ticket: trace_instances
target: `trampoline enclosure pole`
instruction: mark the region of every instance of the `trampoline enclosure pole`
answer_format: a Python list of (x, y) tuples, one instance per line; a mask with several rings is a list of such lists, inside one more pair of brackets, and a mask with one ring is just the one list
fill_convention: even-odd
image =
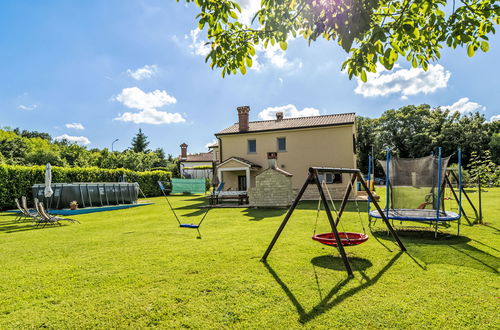
[(460, 231), (460, 226), (462, 210), (462, 177), (461, 154), (461, 150), (459, 147), (458, 152), (458, 170), (459, 178), (458, 182), (459, 188), (459, 214), (458, 225), (457, 234), (459, 237)]
[(386, 160), (386, 217), (389, 217), (389, 187), (390, 169), (390, 151), (391, 150), (387, 149)]
[(462, 153), (460, 147), (458, 150), (458, 175), (459, 193), (459, 216), (461, 216), (462, 212), (462, 168)]
[[(369, 188), (371, 188), (371, 173), (372, 157), (370, 154), (368, 160), (369, 161), (368, 166), (368, 175), (367, 177), (369, 185), (368, 183)], [(370, 211), (370, 197), (368, 194), (367, 202), (368, 214)]]
[(438, 150), (438, 168), (437, 179), (438, 189), (437, 198), (436, 217), (436, 224), (437, 226), (437, 221), (439, 221), (439, 216), (441, 196), (441, 159), (442, 155), (441, 151), (441, 147), (439, 147)]

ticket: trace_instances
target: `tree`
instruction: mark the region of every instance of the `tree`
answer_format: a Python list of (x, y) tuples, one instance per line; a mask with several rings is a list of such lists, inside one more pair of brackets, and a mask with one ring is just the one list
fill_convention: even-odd
[(28, 146), (25, 140), (17, 135), (14, 131), (8, 130), (0, 130), (0, 152), (5, 163), (10, 164), (22, 164), (26, 155), (28, 148)]
[(429, 105), (424, 105), (419, 106), (409, 105), (396, 110), (392, 109), (384, 112), (379, 119), (380, 123), (377, 128), (379, 145), (377, 148), (379, 155), (384, 154), (386, 148), (390, 148), (394, 154), (400, 157), (409, 158), (421, 157), (431, 154), (434, 147), (431, 134), (429, 131), (429, 120), (432, 111)]
[(495, 25), (500, 24), (500, 7), (496, 0), (404, 0), (335, 0), (262, 0), (260, 8), (249, 26), (241, 22), (241, 9), (236, 1), (226, 0), (186, 0), (199, 6), (200, 12), (197, 16), (200, 31), (207, 25), (208, 44), (211, 50), (206, 59), (212, 68), (222, 68), (222, 75), (236, 74), (238, 70), (244, 75), (247, 67), (251, 67), (257, 46), (279, 45), (282, 50), (287, 50), (287, 40), (300, 36), (310, 43), (321, 38), (331, 41), (335, 41), (351, 56), (343, 64), (350, 78), (357, 76), (366, 82), (366, 72), (375, 72), (377, 62), (390, 71), (400, 56), (414, 67), (420, 67), (427, 71), (429, 63), (440, 58), (440, 50), (444, 47), (466, 47), (468, 56), (472, 56), (479, 49), (485, 52), (489, 49), (488, 36), (495, 33)]
[(158, 148), (153, 151), (153, 153), (157, 156), (158, 160), (158, 161), (152, 164), (152, 167), (166, 167), (168, 164), (168, 162), (165, 155), (165, 150), (164, 152), (163, 148)]
[(366, 173), (368, 169), (368, 156), (371, 152), (375, 145), (377, 136), (376, 133), (376, 129), (378, 124), (378, 120), (360, 116), (357, 116), (356, 120), (357, 138), (357, 148), (358, 168), (364, 173)]
[[(369, 152), (373, 146), (375, 159), (384, 159), (386, 149), (390, 148), (393, 154), (402, 157), (420, 157), (429, 155), (441, 146), (443, 155), (455, 155), (458, 148), (462, 148), (462, 163), (465, 165), (469, 164), (472, 153), (483, 154), (486, 150), (491, 149), (493, 154), (494, 144), (493, 137), (498, 128), (495, 122), (491, 123), (487, 122), (483, 115), (476, 113), (464, 115), (439, 108), (432, 109), (427, 105), (411, 105), (396, 109), (386, 110), (380, 118), (374, 119), (357, 117), (357, 134), (358, 166), (362, 171), (366, 171)], [(380, 169), (375, 162), (377, 172), (380, 173)], [(456, 162), (455, 156), (450, 161)]]
[(473, 152), (471, 156), (471, 160), (469, 166), (468, 165), (469, 170), (468, 174), (469, 174), (471, 182), (469, 183), (475, 183), (479, 181), (482, 186), (494, 186), (500, 184), (500, 167), (491, 160), (491, 154), (488, 149), (482, 154)]
[(489, 145), (491, 152), (492, 159), (496, 164), (500, 165), (500, 133), (495, 133), (491, 138)]
[(135, 152), (148, 152), (150, 151), (146, 148), (149, 144), (148, 140), (147, 142), (147, 137), (144, 133), (143, 134), (141, 129), (139, 129), (139, 131), (136, 135), (132, 140), (131, 145), (132, 143), (132, 150)]

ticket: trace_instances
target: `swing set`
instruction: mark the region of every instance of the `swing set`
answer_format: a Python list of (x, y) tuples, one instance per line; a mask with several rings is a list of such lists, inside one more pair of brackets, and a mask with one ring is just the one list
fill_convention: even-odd
[(211, 206), (207, 207), (200, 221), (196, 224), (190, 223), (192, 224), (182, 223), (180, 220), (170, 202), (166, 193), (166, 189), (161, 181), (158, 181), (158, 184), (168, 204), (170, 209), (174, 215), (175, 218), (178, 223), (180, 228), (188, 228), (195, 229), (197, 230), (199, 235), (198, 238), (201, 238), (201, 234), (199, 231), (199, 229), (201, 225), (208, 213), (212, 207)]
[[(264, 254), (261, 261), (266, 262), (266, 260), (301, 199), (308, 186), (312, 184), (317, 186), (320, 197), (316, 219), (316, 225), (318, 219), (321, 202), (323, 205), (332, 231), (328, 233), (318, 234), (314, 233), (312, 239), (328, 246), (336, 247), (340, 254), (349, 278), (354, 276), (344, 248), (346, 246), (355, 246), (363, 243), (368, 240), (368, 235), (361, 233), (344, 232), (339, 232), (337, 227), (343, 214), (356, 179), (360, 182), (362, 187), (366, 192), (380, 215), (380, 216), (402, 251), (406, 251), (405, 247), (401, 241), (377, 202), (373, 197), (372, 193), (363, 178), (359, 169), (318, 167), (310, 167), (308, 176), (293, 202), (281, 224)], [(346, 188), (339, 210), (336, 209), (328, 189), (326, 189), (336, 215), (335, 221), (325, 195), (325, 190), (320, 182), (319, 175), (327, 172), (332, 172), (336, 174), (350, 174), (350, 179), (349, 184)]]
[[(341, 240), (343, 246), (352, 246), (361, 244), (368, 240), (368, 235), (366, 235), (366, 231), (361, 218), (361, 214), (357, 200), (355, 198), (355, 202), (359, 219), (364, 233), (345, 232), (342, 222), (338, 221), (337, 224), (340, 224), (342, 228), (342, 232), (339, 232), (339, 236)], [(333, 233), (316, 234), (317, 226), (318, 221), (321, 209), (321, 199), (318, 199), (318, 204), (315, 223), (314, 227), (314, 231), (312, 239), (321, 243), (328, 246), (336, 246), (337, 242)], [(325, 179), (321, 182), (323, 190), (327, 192), (332, 208), (334, 211), (337, 219), (340, 219), (339, 214), (329, 190), (326, 184)], [(353, 190), (352, 184), (350, 189)]]

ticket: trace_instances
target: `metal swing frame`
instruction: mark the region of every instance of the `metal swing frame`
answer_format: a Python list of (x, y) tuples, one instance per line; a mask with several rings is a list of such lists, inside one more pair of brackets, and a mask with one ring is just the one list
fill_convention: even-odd
[[(357, 179), (372, 201), (390, 232), (402, 251), (407, 251), (404, 245), (386, 217), (379, 205), (373, 196), (361, 174), (360, 169), (340, 168), (318, 167), (310, 167), (309, 174), (303, 185), (294, 200), (286, 215), (261, 259), (262, 262), (266, 262), (266, 260), (301, 199), (305, 191), (310, 184), (316, 185), (326, 212), (332, 231), (337, 242), (342, 242), (337, 229), (338, 224), (348, 201), (349, 196), (356, 180)], [(348, 184), (344, 194), (342, 202), (338, 212), (337, 218), (334, 220), (323, 188), (319, 179), (319, 173), (330, 172), (341, 174), (346, 173), (350, 174), (350, 184)], [(344, 247), (341, 243), (336, 246), (340, 254), (349, 277), (354, 277), (353, 272), (345, 251)]]

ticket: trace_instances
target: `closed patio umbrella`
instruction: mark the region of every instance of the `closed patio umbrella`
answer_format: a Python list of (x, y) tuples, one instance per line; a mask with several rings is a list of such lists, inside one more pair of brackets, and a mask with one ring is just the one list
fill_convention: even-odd
[(45, 184), (44, 195), (47, 199), (48, 198), (52, 197), (53, 193), (53, 191), (51, 187), (52, 180), (51, 167), (50, 163), (48, 163), (46, 164), (45, 173)]

